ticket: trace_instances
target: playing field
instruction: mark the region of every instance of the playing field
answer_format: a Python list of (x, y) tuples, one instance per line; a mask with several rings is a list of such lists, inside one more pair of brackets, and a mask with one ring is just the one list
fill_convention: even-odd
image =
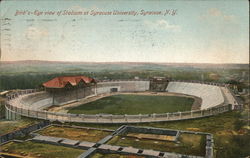
[(141, 95), (122, 94), (120, 95), (115, 95), (102, 98), (95, 101), (80, 105), (69, 110), (68, 113), (81, 114), (100, 114), (98, 113), (105, 114), (142, 114), (163, 113), (170, 112), (187, 111), (191, 110), (192, 105), (194, 101), (194, 99), (192, 98), (176, 96), (171, 96)]

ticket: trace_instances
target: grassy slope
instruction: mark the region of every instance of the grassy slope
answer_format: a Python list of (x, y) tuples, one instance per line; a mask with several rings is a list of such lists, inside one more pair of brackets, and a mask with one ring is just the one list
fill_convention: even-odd
[(171, 96), (157, 96), (135, 95), (114, 95), (116, 96), (111, 96), (100, 99), (93, 102), (92, 102), (75, 107), (69, 110), (69, 113), (82, 114), (80, 113), (89, 114), (96, 114), (100, 113), (115, 114), (135, 114), (142, 113), (140, 114), (162, 113), (169, 112), (186, 111), (190, 110), (193, 103), (194, 99), (190, 98)]
[(64, 147), (60, 146), (53, 145), (40, 143), (30, 142), (32, 141), (29, 141), (20, 143), (12, 142), (11, 142), (2, 146), (3, 152), (5, 152), (19, 155), (26, 156), (44, 158), (74, 158), (78, 156), (85, 151), (83, 150), (77, 149)]
[(38, 121), (30, 119), (24, 119), (20, 120), (13, 121), (1, 120), (0, 123), (0, 135), (2, 135), (15, 130), (26, 127), (33, 124), (38, 122)]
[[(184, 130), (197, 131), (206, 132), (214, 134), (215, 146), (215, 150), (217, 158), (236, 158), (245, 157), (250, 154), (249, 145), (250, 147), (250, 131), (236, 130), (235, 128), (239, 122), (240, 117), (241, 117), (239, 112), (229, 112), (211, 117), (198, 119), (194, 120), (179, 121), (167, 122), (155, 123), (135, 124), (132, 125), (139, 126), (147, 126), (163, 128), (175, 129)], [(75, 123), (75, 125), (89, 126), (94, 127), (115, 129), (122, 125), (111, 125), (89, 124), (83, 124)]]
[(0, 119), (3, 119), (5, 116), (5, 104), (4, 103), (5, 99), (0, 96)]

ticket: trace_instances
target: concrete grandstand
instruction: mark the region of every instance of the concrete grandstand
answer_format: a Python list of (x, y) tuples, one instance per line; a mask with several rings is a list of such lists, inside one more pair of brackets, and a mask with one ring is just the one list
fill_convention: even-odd
[(202, 109), (207, 109), (221, 104), (224, 103), (224, 98), (220, 87), (213, 85), (209, 85), (198, 83), (194, 83), (176, 82), (170, 82), (167, 88), (167, 90), (168, 92), (181, 93), (196, 96), (200, 97), (202, 99), (201, 108)]

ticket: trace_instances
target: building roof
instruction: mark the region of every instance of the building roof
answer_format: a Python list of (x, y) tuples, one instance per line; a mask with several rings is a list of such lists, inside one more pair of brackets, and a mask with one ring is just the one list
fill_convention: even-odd
[(73, 86), (79, 85), (77, 84), (81, 81), (82, 81), (87, 84), (90, 83), (96, 83), (96, 81), (92, 78), (84, 76), (60, 76), (62, 77), (57, 77), (44, 83), (43, 84), (44, 87), (49, 88), (64, 88), (67, 84), (71, 84)]

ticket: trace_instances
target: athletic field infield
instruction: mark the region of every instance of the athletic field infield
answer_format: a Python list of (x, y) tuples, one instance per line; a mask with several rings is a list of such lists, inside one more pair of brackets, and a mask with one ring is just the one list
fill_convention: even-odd
[(191, 110), (192, 105), (194, 101), (194, 99), (189, 97), (173, 96), (142, 95), (122, 94), (118, 94), (120, 95), (115, 95), (106, 97), (84, 104), (69, 109), (68, 113), (81, 114), (114, 114), (118, 115), (127, 114), (133, 115), (131, 114), (144, 114), (161, 113), (174, 112), (183, 111), (187, 111)]

